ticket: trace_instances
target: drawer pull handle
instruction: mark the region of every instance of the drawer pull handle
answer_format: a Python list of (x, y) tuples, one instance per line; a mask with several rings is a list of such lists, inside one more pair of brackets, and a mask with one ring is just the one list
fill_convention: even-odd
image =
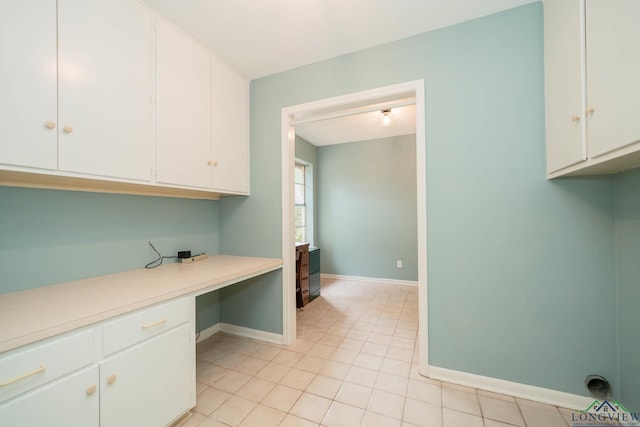
[(163, 318), (155, 322), (147, 324), (144, 324), (140, 327), (143, 329), (148, 329), (157, 326), (166, 322), (167, 322), (167, 318), (165, 317), (163, 317)]
[(108, 377), (107, 378), (107, 383), (110, 385), (114, 383), (116, 381), (117, 377), (115, 374), (113, 374)]
[(96, 385), (92, 385), (88, 387), (86, 391), (86, 394), (89, 396), (93, 395), (96, 391), (97, 389)]
[(41, 364), (38, 368), (32, 371), (19, 376), (5, 382), (0, 383), (0, 387), (2, 387), (7, 386), (34, 375), (45, 371), (46, 367), (45, 365)]

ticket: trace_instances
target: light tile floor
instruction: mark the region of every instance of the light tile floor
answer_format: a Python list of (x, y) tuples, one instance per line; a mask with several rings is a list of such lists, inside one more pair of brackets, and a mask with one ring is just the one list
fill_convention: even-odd
[(418, 322), (417, 288), (400, 285), (331, 280), (322, 280), (322, 296), (297, 313), (298, 341), (289, 347), (219, 333), (197, 345), (197, 406), (183, 427), (247, 426), (256, 427), (282, 426), (371, 427), (401, 426), (458, 427), (503, 427), (507, 426), (550, 427), (568, 427), (572, 411), (551, 406), (432, 380), (419, 375), (417, 338)]

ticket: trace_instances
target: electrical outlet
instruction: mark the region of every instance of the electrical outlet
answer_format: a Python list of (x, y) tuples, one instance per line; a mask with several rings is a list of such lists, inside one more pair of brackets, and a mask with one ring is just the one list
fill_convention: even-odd
[(402, 269), (403, 267), (403, 261), (401, 260), (397, 260), (396, 263), (396, 265), (398, 269)]

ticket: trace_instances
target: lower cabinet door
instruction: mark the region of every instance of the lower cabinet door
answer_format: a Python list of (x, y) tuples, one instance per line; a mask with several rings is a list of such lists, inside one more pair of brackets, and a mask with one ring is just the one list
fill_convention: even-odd
[(98, 382), (99, 378), (98, 365), (91, 367), (67, 376), (0, 404), (0, 426), (25, 427), (45, 426), (50, 427), (99, 427), (100, 402)]
[(187, 323), (124, 350), (104, 360), (100, 365), (101, 406), (100, 427), (159, 427), (166, 426), (191, 408), (190, 370), (195, 362), (190, 359), (190, 324)]

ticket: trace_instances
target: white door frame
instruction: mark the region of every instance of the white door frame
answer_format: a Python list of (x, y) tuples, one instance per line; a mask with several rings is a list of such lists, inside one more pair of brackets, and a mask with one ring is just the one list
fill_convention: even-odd
[(336, 108), (388, 96), (415, 93), (416, 117), (416, 160), (417, 182), (417, 221), (419, 308), (419, 338), (420, 374), (428, 375), (427, 270), (427, 228), (426, 205), (426, 146), (424, 80), (416, 80), (408, 82), (287, 107), (281, 109), (282, 191), (282, 241), (284, 265), (282, 290), (283, 298), (283, 343), (287, 345), (292, 344), (296, 338), (295, 254), (294, 193), (295, 135), (293, 122), (296, 117), (319, 109)]

